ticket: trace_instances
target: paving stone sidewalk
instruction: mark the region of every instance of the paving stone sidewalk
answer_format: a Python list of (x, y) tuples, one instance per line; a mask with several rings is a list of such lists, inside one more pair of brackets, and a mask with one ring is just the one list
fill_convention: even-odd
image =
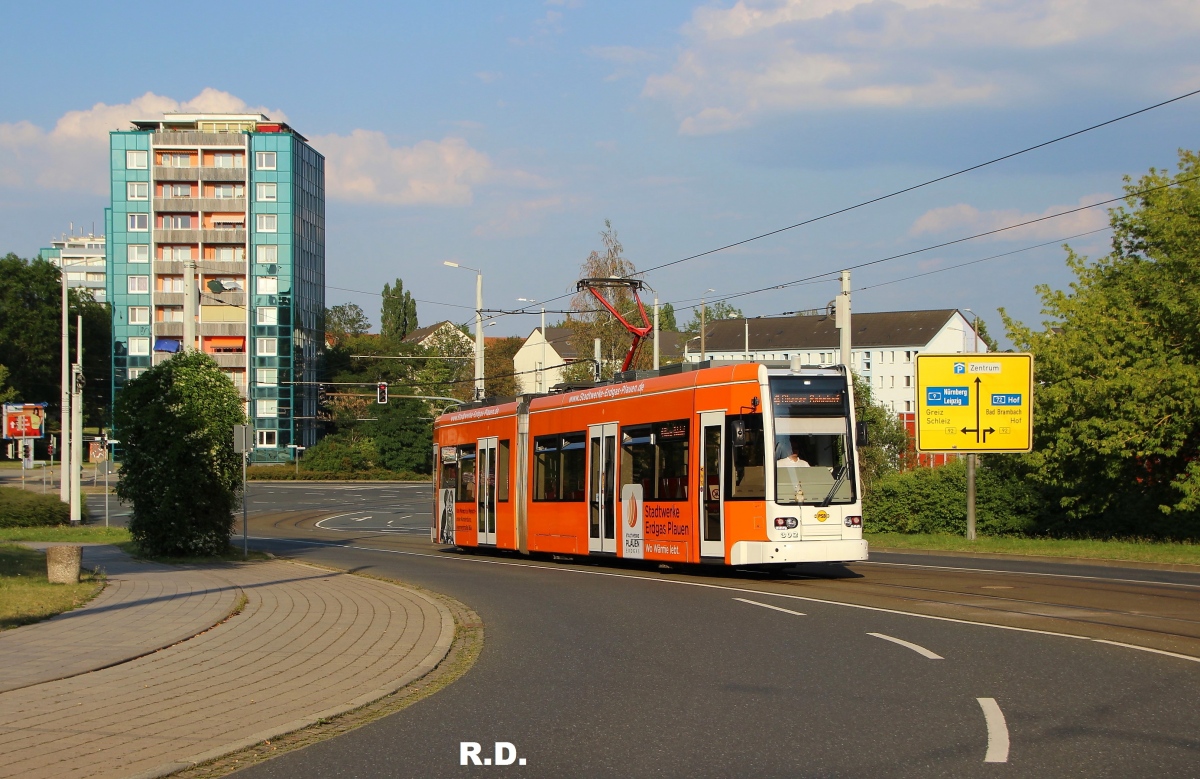
[[(281, 561), (189, 567), (152, 566), (109, 556), (109, 581), (159, 580), (157, 592), (140, 583), (138, 594), (122, 595), (46, 622), (0, 634), (0, 653), (15, 658), (22, 651), (56, 653), (38, 633), (56, 631), (74, 641), (57, 652), (63, 659), (115, 641), (105, 620), (137, 625), (145, 640), (124, 644), (151, 649), (125, 662), (0, 692), (0, 777), (160, 777), (362, 705), (394, 691), (432, 670), (448, 652), (454, 635), (453, 617), (441, 603), (419, 592), (386, 582)], [(193, 637), (178, 641), (150, 640), (156, 620), (167, 631), (180, 631), (185, 620), (175, 620), (172, 611), (188, 612), (193, 625), (224, 617), (242, 593), (248, 598), (243, 612), (217, 624), (202, 625)], [(45, 663), (21, 672), (27, 680), (49, 672)], [(86, 549), (85, 564), (108, 552)], [(92, 635), (83, 634), (78, 625), (91, 625)]]

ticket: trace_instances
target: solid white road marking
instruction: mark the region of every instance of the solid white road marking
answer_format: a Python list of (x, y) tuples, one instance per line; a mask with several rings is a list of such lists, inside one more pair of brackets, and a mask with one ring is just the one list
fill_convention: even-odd
[(1008, 757), (1010, 745), (1008, 728), (1003, 713), (994, 698), (976, 698), (984, 714), (987, 728), (988, 744), (984, 763), (1004, 763), (1008, 761)]
[(907, 648), (931, 660), (941, 660), (945, 658), (919, 645), (897, 638), (880, 633), (868, 632), (867, 635), (879, 638)]
[(903, 567), (938, 570), (984, 573), (1023, 576), (1035, 576), (1055, 578), (1078, 579), (1117, 583), (1124, 583), (1192, 588), (1200, 588), (1200, 584), (1196, 584), (1154, 581), (1145, 579), (1122, 579), (1088, 575), (1075, 575), (1040, 572), (1029, 572), (1006, 570), (959, 567), (909, 563), (886, 562), (880, 561), (863, 561), (851, 564), (857, 565)]
[(805, 614), (803, 613), (791, 610), (768, 604), (742, 598), (733, 598), (733, 600), (770, 609), (798, 616), (805, 616)]
[[(316, 546), (337, 549), (346, 549), (452, 561), (456, 562), (537, 569), (564, 573), (630, 579), (650, 583), (671, 584), (746, 593), (755, 595), (785, 598), (834, 606), (907, 616), (915, 618), (1026, 633), (1051, 636), (1106, 644), (1171, 656), (1190, 661), (1200, 663), (1200, 657), (1169, 653), (1161, 650), (1065, 633), (959, 619), (815, 598), (697, 582), (629, 575), (620, 573), (575, 569), (552, 566), (461, 557), (444, 554), (434, 554), (277, 537), (262, 537), (254, 536), (250, 539)], [(336, 517), (330, 517), (315, 524), (323, 530), (338, 530), (334, 528), (323, 528), (320, 523)], [(420, 528), (420, 532), (425, 533), (428, 528)], [(385, 532), (368, 530), (359, 532)]]

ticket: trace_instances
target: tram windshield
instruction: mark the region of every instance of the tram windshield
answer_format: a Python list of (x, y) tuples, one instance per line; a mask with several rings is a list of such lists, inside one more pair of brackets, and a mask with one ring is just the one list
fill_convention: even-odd
[(844, 378), (837, 376), (773, 377), (770, 384), (774, 417), (774, 457), (776, 464), (776, 502), (782, 504), (826, 505), (853, 502), (855, 497), (854, 473), (850, 465), (848, 397)]

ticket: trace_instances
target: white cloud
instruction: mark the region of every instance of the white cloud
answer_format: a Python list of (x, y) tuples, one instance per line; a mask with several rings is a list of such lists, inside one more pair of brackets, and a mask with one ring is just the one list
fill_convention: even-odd
[(105, 195), (109, 188), (108, 165), (108, 135), (111, 130), (127, 129), (133, 120), (157, 118), (168, 112), (263, 113), (276, 120), (287, 120), (282, 111), (250, 106), (237, 96), (209, 87), (190, 100), (182, 102), (149, 92), (125, 104), (110, 105), (100, 102), (87, 109), (69, 111), (59, 118), (53, 128), (48, 130), (26, 121), (0, 124), (0, 181), (7, 186), (36, 186), (55, 189), (85, 191)]
[(538, 198), (512, 201), (507, 203), (500, 212), (474, 228), (473, 232), (477, 237), (492, 238), (511, 238), (535, 233), (548, 215), (562, 211), (579, 203), (577, 198), (556, 194)]
[[(700, 6), (684, 28), (685, 44), (669, 71), (648, 77), (642, 95), (671, 103), (679, 114), (681, 134), (715, 133), (746, 127), (772, 115), (850, 107), (921, 107), (1004, 102), (1056, 87), (1112, 85), (1110, 79), (1125, 77), (1138, 84), (1167, 82), (1178, 69), (1168, 58), (1135, 56), (1187, 45), (1200, 31), (1200, 3), (1188, 0), (970, 0), (740, 0), (731, 7)], [(1047, 67), (1054, 68), (1055, 79), (1048, 78)]]
[[(1083, 196), (1075, 205), (1053, 205), (1039, 213), (1020, 211), (1016, 209), (982, 210), (965, 203), (932, 209), (918, 218), (909, 231), (912, 236), (954, 233), (954, 237), (985, 232), (1025, 222), (1111, 199), (1112, 195), (1103, 192)], [(1001, 233), (990, 237), (994, 240), (1053, 240), (1101, 228), (1108, 224), (1107, 213), (1103, 207), (1088, 209)]]

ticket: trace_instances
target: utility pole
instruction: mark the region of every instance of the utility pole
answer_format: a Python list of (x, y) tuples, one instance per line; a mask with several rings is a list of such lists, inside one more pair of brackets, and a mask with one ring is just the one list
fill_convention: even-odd
[(843, 270), (840, 275), (841, 289), (835, 305), (835, 324), (840, 334), (840, 361), (849, 374), (852, 359), (851, 326), (851, 299), (850, 270)]
[(660, 339), (659, 334), (660, 330), (659, 313), (659, 302), (657, 294), (654, 299), (653, 320), (653, 370), (659, 370), (660, 366)]
[(598, 337), (594, 339), (594, 356), (595, 368), (594, 377), (596, 382), (600, 381), (602, 376), (601, 369), (601, 359), (602, 355), (601, 342), (601, 338)]
[(196, 264), (189, 251), (188, 258), (185, 262), (184, 295), (183, 328), (183, 334), (182, 349), (187, 350), (195, 349), (197, 302), (196, 275)]
[(71, 459), (71, 436), (70, 432), (72, 376), (70, 366), (70, 355), (68, 291), (64, 264), (62, 269), (61, 356), (61, 387), (60, 420), (61, 445), (60, 456), (60, 499), (65, 503), (71, 503), (71, 487), (67, 472)]
[(75, 526), (81, 524), (81, 481), (83, 438), (82, 432), (83, 422), (82, 396), (84, 379), (82, 371), (83, 343), (82, 339), (83, 319), (79, 314), (77, 321), (76, 361), (73, 366), (72, 377), (71, 420), (71, 432), (74, 443), (71, 449), (70, 474), (71, 487), (70, 514), (70, 525)]
[[(976, 539), (976, 483), (977, 453), (967, 453), (967, 473), (966, 496), (967, 524), (966, 535), (967, 539), (972, 541)], [(978, 335), (978, 325), (979, 319), (978, 314), (970, 309), (965, 309), (973, 314), (975, 318), (973, 350), (978, 353), (979, 346)]]
[(474, 271), (477, 275), (476, 281), (475, 356), (474, 391), (476, 401), (484, 398), (485, 393), (484, 382), (484, 343), (482, 317), (483, 291), (482, 272), (478, 269), (468, 267), (452, 261), (443, 261), (444, 266)]

